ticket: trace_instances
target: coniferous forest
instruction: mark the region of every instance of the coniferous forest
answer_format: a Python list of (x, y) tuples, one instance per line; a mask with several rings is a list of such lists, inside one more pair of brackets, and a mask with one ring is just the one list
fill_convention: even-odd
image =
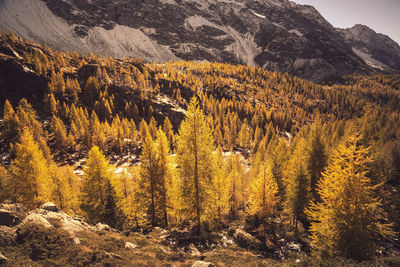
[[(34, 93), (14, 91), (15, 80), (0, 83), (1, 118), (0, 201), (9, 205), (20, 202), (29, 212), (50, 201), (68, 215), (78, 217), (91, 225), (106, 224), (115, 230), (92, 237), (87, 233), (78, 235), (85, 249), (68, 250), (63, 257), (56, 246), (67, 247), (70, 236), (55, 226), (47, 231), (28, 223), (17, 231), (17, 243), (1, 243), (11, 255), (31, 255), (21, 265), (42, 264), (46, 266), (85, 265), (108, 266), (163, 266), (168, 263), (184, 266), (194, 259), (179, 250), (180, 245), (170, 246), (166, 252), (153, 251), (154, 231), (168, 232), (169, 237), (185, 232), (186, 240), (192, 240), (200, 252), (215, 251), (204, 258), (217, 266), (266, 266), (284, 264), (296, 266), (355, 265), (365, 261), (367, 265), (382, 266), (399, 264), (400, 196), (400, 75), (376, 74), (369, 76), (347, 76), (335, 82), (318, 84), (283, 73), (271, 72), (261, 68), (210, 62), (188, 62), (146, 63), (134, 58), (114, 59), (92, 54), (86, 55), (76, 51), (58, 52), (9, 34), (2, 34), (0, 56), (3, 61), (19, 65), (23, 70), (21, 75), (33, 75), (45, 85), (40, 88), (31, 88)], [(110, 252), (122, 237), (115, 236), (123, 236), (145, 250), (132, 255), (115, 256)], [(218, 245), (219, 232), (234, 236), (236, 247)], [(96, 241), (106, 254), (93, 259)], [(301, 247), (279, 255), (277, 247)], [(53, 240), (55, 246), (39, 245)]]

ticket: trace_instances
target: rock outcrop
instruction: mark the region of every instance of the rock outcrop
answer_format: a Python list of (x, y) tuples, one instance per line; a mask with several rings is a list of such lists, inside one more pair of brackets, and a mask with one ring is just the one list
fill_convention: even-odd
[(242, 229), (241, 228), (237, 228), (234, 233), (233, 236), (236, 242), (239, 246), (247, 249), (256, 250), (262, 249), (263, 245), (261, 241), (254, 237), (253, 236)]
[(27, 212), (25, 208), (22, 204), (11, 204), (3, 203), (5, 204), (0, 204), (0, 226), (14, 226), (21, 222), (23, 218), (27, 217)]

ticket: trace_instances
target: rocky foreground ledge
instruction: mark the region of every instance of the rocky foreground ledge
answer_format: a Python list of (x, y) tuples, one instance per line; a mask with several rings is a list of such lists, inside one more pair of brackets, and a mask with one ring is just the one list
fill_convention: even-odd
[[(57, 265), (69, 264), (74, 266), (111, 264), (116, 266), (129, 264), (163, 266), (163, 263), (168, 262), (174, 266), (220, 266), (221, 258), (228, 261), (228, 266), (238, 262), (260, 264), (273, 261), (261, 254), (266, 251), (264, 245), (240, 226), (236, 226), (214, 233), (209, 233), (205, 239), (193, 236), (187, 228), (173, 228), (168, 230), (157, 227), (140, 231), (136, 230), (120, 231), (101, 223), (90, 225), (78, 216), (72, 217), (62, 211), (53, 203), (45, 203), (39, 208), (28, 212), (22, 204), (0, 203), (0, 263), (11, 266), (28, 266), (37, 263), (44, 265), (50, 264)], [(282, 247), (286, 254), (295, 253), (299, 256), (303, 253), (299, 244), (289, 243)]]

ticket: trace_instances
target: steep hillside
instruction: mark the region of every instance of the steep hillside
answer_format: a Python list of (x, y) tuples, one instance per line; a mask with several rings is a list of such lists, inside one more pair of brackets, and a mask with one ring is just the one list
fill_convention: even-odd
[[(371, 49), (370, 41), (360, 40), (350, 43), (351, 37), (342, 34), (334, 28), (311, 6), (298, 5), (288, 0), (248, 1), (235, 0), (231, 1), (177, 1), (173, 0), (129, 1), (120, 0), (114, 1), (94, 0), (90, 1), (60, 0), (23, 0), (19, 1), (4, 0), (0, 2), (0, 29), (14, 32), (26, 38), (39, 42), (45, 42), (55, 49), (100, 53), (105, 56), (122, 57), (126, 56), (137, 57), (147, 62), (164, 62), (172, 59), (214, 61), (263, 67), (269, 70), (284, 72), (318, 82), (337, 78), (346, 74), (370, 72), (374, 69), (399, 72), (399, 56), (398, 45), (392, 42), (390, 46), (380, 46), (380, 49)], [(373, 61), (358, 51), (363, 51), (381, 64), (369, 64)], [(370, 40), (383, 37), (374, 33)]]

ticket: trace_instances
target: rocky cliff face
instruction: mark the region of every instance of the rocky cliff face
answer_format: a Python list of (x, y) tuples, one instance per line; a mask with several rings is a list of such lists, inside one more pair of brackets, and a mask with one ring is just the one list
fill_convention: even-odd
[[(376, 68), (386, 71), (398, 71), (400, 67), (400, 47), (387, 37), (375, 33), (368, 29), (368, 38), (361, 38), (361, 31), (337, 30), (331, 25), (311, 6), (298, 5), (288, 0), (219, 0), (120, 0), (116, 1), (108, 0), (0, 0), (0, 28), (6, 31), (12, 31), (24, 37), (39, 41), (44, 41), (55, 49), (90, 51), (116, 57), (133, 56), (147, 61), (188, 60), (202, 60), (246, 64), (289, 73), (315, 81), (322, 81), (354, 72), (367, 73)], [(388, 44), (381, 47), (380, 43)]]
[(346, 40), (346, 44), (353, 49), (353, 51), (365, 61), (369, 66), (383, 70), (391, 70), (396, 71), (400, 70), (400, 46), (386, 35), (376, 33), (376, 32), (366, 26), (358, 24), (351, 28), (347, 29), (338, 29), (338, 31), (342, 37)]

